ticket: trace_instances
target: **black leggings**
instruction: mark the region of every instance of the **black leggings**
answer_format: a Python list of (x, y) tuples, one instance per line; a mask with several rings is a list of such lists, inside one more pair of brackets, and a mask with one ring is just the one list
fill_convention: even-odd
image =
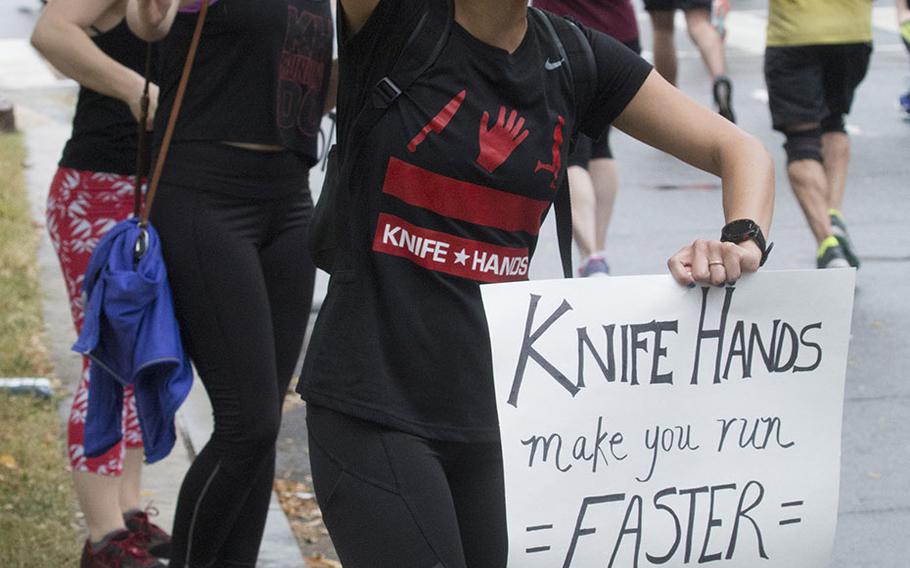
[[(274, 473), (275, 441), (279, 431), (282, 401), (301, 349), (312, 299), (314, 268), (308, 256), (305, 233), (313, 203), (305, 186), (289, 195), (273, 199), (255, 199), (162, 184), (153, 214), (153, 223), (160, 235), (182, 335), (213, 406), (214, 434), (195, 459), (181, 487), (174, 523), (171, 567), (216, 567), (255, 566), (269, 504)], [(269, 187), (261, 187), (261, 195), (268, 195)]]
[(315, 490), (325, 522), (342, 563), (347, 568), (505, 568), (507, 553), (507, 539), (501, 450), (499, 443), (460, 443), (429, 440), (358, 419), (321, 407), (309, 405), (307, 419), (311, 465)]

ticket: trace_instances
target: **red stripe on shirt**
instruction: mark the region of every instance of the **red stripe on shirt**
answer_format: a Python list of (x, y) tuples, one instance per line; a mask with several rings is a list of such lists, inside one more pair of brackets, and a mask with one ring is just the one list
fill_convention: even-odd
[(389, 162), (383, 188), (384, 193), (394, 196), (411, 205), (429, 210), (442, 216), (507, 231), (523, 231), (533, 235), (538, 234), (543, 215), (550, 202), (525, 197), (443, 176), (392, 157)]
[(382, 213), (378, 219), (373, 245), (374, 251), (404, 258), (423, 268), (480, 282), (489, 283), (527, 280), (529, 260), (528, 248), (514, 248), (494, 245), (415, 226), (396, 216)]

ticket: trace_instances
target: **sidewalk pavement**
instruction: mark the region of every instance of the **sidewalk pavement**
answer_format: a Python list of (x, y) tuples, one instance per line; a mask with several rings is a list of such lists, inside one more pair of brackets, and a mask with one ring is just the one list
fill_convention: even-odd
[[(26, 89), (4, 90), (4, 95), (14, 101), (18, 127), (23, 131), (28, 152), (27, 189), (31, 202), (34, 221), (42, 228), (38, 256), (40, 275), (44, 296), (44, 313), (48, 346), (55, 373), (65, 390), (67, 399), (60, 408), (61, 420), (66, 420), (72, 395), (81, 373), (81, 357), (69, 350), (76, 337), (69, 309), (69, 303), (57, 259), (44, 227), (45, 200), (63, 145), (69, 136), (71, 112), (75, 89), (72, 84), (46, 81)], [(196, 379), (191, 395), (178, 414), (179, 440), (169, 458), (143, 469), (143, 499), (160, 511), (155, 521), (167, 530), (171, 528), (178, 494), (183, 478), (194, 456), (209, 438), (212, 428), (211, 409), (200, 382)], [(264, 537), (257, 566), (264, 568), (280, 568), (304, 565), (303, 558), (288, 521), (273, 493)], [(0, 57), (0, 77), (4, 74)]]

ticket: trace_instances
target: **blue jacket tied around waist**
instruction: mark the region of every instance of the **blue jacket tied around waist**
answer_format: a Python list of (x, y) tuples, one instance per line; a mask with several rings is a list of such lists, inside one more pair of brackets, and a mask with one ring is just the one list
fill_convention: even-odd
[(136, 219), (130, 219), (117, 224), (100, 240), (90, 260), (83, 286), (86, 303), (84, 324), (73, 350), (91, 358), (90, 379), (84, 443), (86, 455), (92, 457), (103, 454), (122, 439), (123, 386), (133, 384), (146, 459), (150, 464), (166, 457), (174, 446), (176, 437), (174, 419), (177, 410), (188, 394), (192, 383), (192, 366), (182, 345), (157, 233), (148, 225), (146, 251), (136, 264), (134, 254), (137, 240), (144, 237)]

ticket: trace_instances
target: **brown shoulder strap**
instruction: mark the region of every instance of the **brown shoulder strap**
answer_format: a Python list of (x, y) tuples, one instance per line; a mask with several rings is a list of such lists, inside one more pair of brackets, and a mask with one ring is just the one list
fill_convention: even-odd
[(148, 173), (148, 153), (149, 133), (147, 127), (149, 116), (149, 99), (151, 69), (153, 48), (151, 42), (146, 42), (146, 54), (144, 70), (144, 84), (143, 93), (140, 100), (140, 117), (137, 123), (137, 153), (134, 189), (134, 200), (133, 217), (139, 218), (142, 211), (143, 201), (142, 184)]
[(209, 4), (209, 0), (202, 0), (196, 24), (183, 69), (174, 101), (149, 185), (146, 195), (145, 204), (140, 220), (140, 226), (146, 227), (154, 200), (177, 120), (187, 87), (190, 74), (197, 51)]

